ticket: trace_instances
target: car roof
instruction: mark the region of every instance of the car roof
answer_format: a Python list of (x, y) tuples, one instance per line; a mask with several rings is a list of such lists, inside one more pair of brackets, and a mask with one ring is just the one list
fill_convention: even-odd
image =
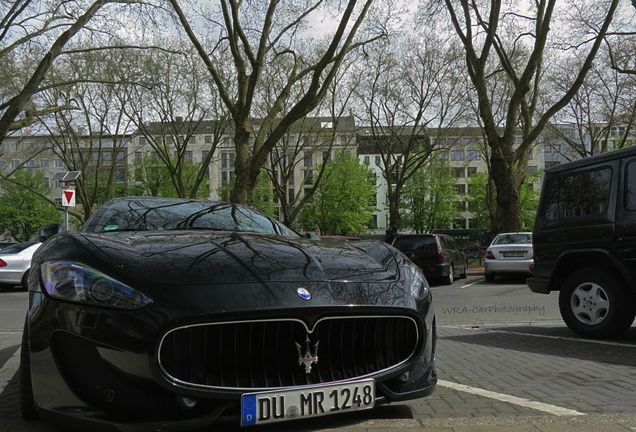
[(592, 165), (594, 165), (614, 160), (634, 156), (636, 156), (636, 147), (629, 147), (629, 148), (612, 151), (569, 162), (547, 169), (546, 172), (552, 174)]
[(527, 232), (528, 231), (524, 232), (506, 232), (497, 234), (497, 236), (508, 235), (517, 234), (521, 234), (532, 235), (532, 232)]

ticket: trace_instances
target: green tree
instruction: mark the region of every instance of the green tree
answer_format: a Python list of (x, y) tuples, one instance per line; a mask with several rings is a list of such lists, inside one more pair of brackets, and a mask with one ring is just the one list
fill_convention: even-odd
[(301, 212), (301, 222), (306, 229), (318, 229), (323, 234), (349, 235), (362, 232), (371, 219), (373, 208), (370, 204), (376, 193), (375, 185), (372, 172), (364, 165), (360, 164), (356, 158), (346, 153), (339, 153), (334, 161), (327, 163), (322, 180), (313, 197), (306, 205)]
[[(179, 195), (171, 179), (170, 171), (166, 166), (151, 155), (145, 155), (141, 160), (135, 161), (129, 172), (128, 180), (129, 184), (128, 188), (130, 195), (137, 196), (147, 196), (178, 197)], [(181, 172), (183, 184), (188, 188), (197, 181), (197, 176), (200, 169), (200, 164), (188, 162), (182, 164)], [(197, 198), (207, 198), (209, 195), (209, 179), (205, 177), (197, 191)]]
[(14, 175), (11, 181), (6, 180), (1, 182), (2, 192), (0, 199), (0, 231), (8, 231), (12, 237), (19, 241), (26, 241), (43, 225), (62, 221), (60, 213), (49, 203), (41, 198), (50, 196), (50, 190), (41, 172), (25, 169), (20, 169)]
[(403, 226), (414, 229), (417, 233), (429, 232), (439, 228), (448, 228), (458, 212), (457, 207), (458, 196), (455, 186), (455, 180), (451, 169), (445, 163), (434, 161), (419, 169), (405, 184), (401, 201), (401, 217)]
[[(492, 216), (495, 210), (493, 207), (495, 205), (494, 194), (494, 184), (490, 182), (487, 173), (477, 173), (470, 178), (469, 187), (469, 209), (473, 214), (478, 228), (484, 229), (490, 232)], [(522, 229), (529, 230), (533, 228), (538, 207), (540, 195), (537, 184), (540, 177), (540, 172), (526, 175), (525, 180), (521, 187), (519, 192), (520, 204), (520, 213), (522, 224)]]
[(492, 198), (493, 194), (489, 193), (488, 189), (493, 187), (492, 183), (489, 182), (488, 174), (483, 172), (477, 172), (469, 180), (468, 197), (469, 209), (474, 218), (475, 227), (489, 231), (491, 230), (492, 210)]
[[(274, 201), (274, 195), (272, 182), (266, 172), (262, 171), (259, 175), (255, 186), (252, 192), (251, 206), (258, 210), (258, 211), (276, 219), (279, 218), (278, 210)], [(218, 191), (222, 201), (229, 202), (231, 193), (234, 187), (234, 180), (222, 186)]]

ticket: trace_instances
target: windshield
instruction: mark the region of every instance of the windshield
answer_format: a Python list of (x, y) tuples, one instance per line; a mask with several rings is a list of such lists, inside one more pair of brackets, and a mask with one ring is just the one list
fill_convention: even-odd
[(493, 242), (494, 245), (521, 244), (532, 244), (532, 238), (531, 234), (515, 233), (517, 234), (507, 234), (499, 235)]
[(434, 236), (404, 236), (396, 238), (394, 245), (398, 250), (407, 250), (411, 251), (417, 249), (425, 249), (437, 252), (437, 244), (436, 240)]
[(159, 199), (142, 199), (138, 200), (118, 200), (105, 205), (86, 226), (84, 231), (101, 233), (123, 231), (156, 231), (189, 230), (197, 229), (206, 230), (259, 233), (281, 235), (291, 237), (298, 237), (296, 233), (278, 222), (253, 210), (237, 205), (204, 201), (190, 201)]
[(22, 243), (13, 245), (0, 249), (0, 254), (16, 254), (21, 252), (31, 246), (35, 244), (36, 243)]

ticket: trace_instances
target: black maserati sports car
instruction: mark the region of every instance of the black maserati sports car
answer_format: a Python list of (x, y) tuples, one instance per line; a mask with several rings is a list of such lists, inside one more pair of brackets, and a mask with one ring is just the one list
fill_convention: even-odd
[(247, 426), (368, 409), (380, 404), (430, 395), (435, 385), (435, 321), (430, 290), (422, 272), (392, 246), (372, 241), (311, 240), (248, 207), (200, 200), (161, 198), (126, 198), (113, 200), (97, 210), (80, 231), (57, 234), (46, 241), (34, 255), (28, 282), (30, 298), (21, 351), (21, 401), (25, 419), (39, 418), (63, 425), (65, 429), (137, 431), (205, 429), (217, 422), (235, 421)]

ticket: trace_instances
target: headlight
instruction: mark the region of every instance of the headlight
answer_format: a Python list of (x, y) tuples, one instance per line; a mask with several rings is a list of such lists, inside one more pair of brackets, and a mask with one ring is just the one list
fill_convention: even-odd
[(404, 266), (405, 272), (405, 281), (408, 285), (410, 294), (417, 298), (423, 298), (428, 294), (429, 288), (428, 282), (423, 274), (420, 269), (413, 264), (408, 263)]
[(46, 261), (41, 266), (41, 275), (45, 291), (52, 297), (61, 300), (129, 310), (138, 309), (152, 302), (150, 298), (128, 286), (84, 264), (70, 261)]

